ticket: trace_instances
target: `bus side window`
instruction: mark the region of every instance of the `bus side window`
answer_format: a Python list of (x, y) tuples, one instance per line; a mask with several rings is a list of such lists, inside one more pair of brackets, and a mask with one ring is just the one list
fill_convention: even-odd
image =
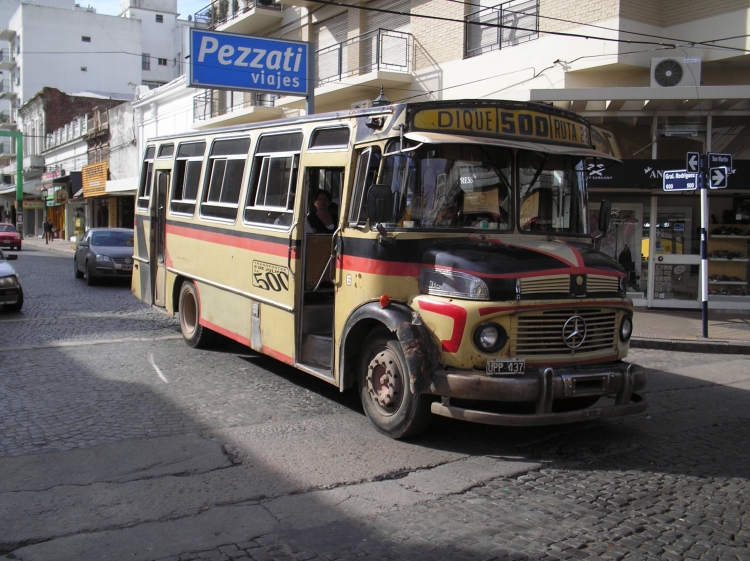
[(367, 148), (360, 153), (358, 161), (352, 197), (352, 203), (350, 208), (349, 223), (352, 226), (366, 222), (367, 214), (365, 207), (366, 205), (366, 194), (367, 190), (376, 180), (381, 158), (381, 149), (377, 146), (373, 146)]
[(206, 144), (204, 141), (196, 143), (185, 143), (179, 145), (174, 168), (170, 200), (170, 212), (194, 215), (195, 208)]
[(143, 162), (137, 199), (137, 208), (141, 210), (146, 210), (149, 206), (153, 168), (153, 163), (155, 152), (155, 146), (149, 146), (146, 151)]
[(228, 220), (236, 220), (243, 175), (250, 145), (250, 138), (245, 137), (226, 140), (218, 140), (214, 142), (209, 157), (201, 200), (200, 211), (202, 217), (210, 217)]

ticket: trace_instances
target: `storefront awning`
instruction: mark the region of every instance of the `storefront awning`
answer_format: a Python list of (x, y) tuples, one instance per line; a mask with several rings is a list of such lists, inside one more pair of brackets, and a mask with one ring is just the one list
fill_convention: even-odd
[(105, 190), (107, 194), (128, 195), (135, 195), (138, 187), (138, 177), (131, 177), (133, 178), (128, 178), (116, 180), (107, 180)]

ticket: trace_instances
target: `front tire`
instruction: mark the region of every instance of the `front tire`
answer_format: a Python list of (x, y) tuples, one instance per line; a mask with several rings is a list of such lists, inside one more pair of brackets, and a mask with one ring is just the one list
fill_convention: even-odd
[(192, 282), (184, 282), (181, 288), (179, 298), (179, 320), (181, 332), (185, 341), (190, 347), (197, 348), (204, 348), (210, 345), (213, 340), (214, 333), (200, 324), (200, 306), (196, 289)]
[(401, 345), (391, 334), (385, 331), (377, 330), (370, 335), (366, 341), (360, 358), (359, 371), (359, 381), (360, 395), (365, 413), (378, 431), (395, 439), (408, 438), (422, 432), (428, 427), (431, 417), (429, 397), (421, 394), (413, 395), (409, 389), (408, 369)]
[(86, 282), (87, 286), (91, 286), (95, 285), (97, 281), (93, 272), (94, 267), (90, 266), (89, 262), (87, 260), (86, 265)]

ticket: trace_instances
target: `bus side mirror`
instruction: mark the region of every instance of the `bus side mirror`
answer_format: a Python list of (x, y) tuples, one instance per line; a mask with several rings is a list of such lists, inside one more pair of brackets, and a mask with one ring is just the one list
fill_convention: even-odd
[(387, 223), (391, 217), (393, 210), (393, 195), (390, 186), (379, 184), (372, 184), (368, 190), (367, 195), (367, 210), (368, 218), (372, 224)]
[(611, 212), (611, 201), (605, 200), (601, 202), (598, 220), (598, 230), (601, 232), (606, 233), (608, 229), (610, 224)]

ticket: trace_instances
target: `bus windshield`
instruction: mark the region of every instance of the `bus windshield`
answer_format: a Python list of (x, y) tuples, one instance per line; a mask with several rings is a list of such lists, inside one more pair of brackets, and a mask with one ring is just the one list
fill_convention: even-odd
[(525, 151), (520, 151), (518, 155), (519, 207), (519, 226), (522, 231), (562, 234), (577, 234), (584, 235), (589, 233), (586, 205), (587, 196), (585, 188), (584, 163), (582, 157), (558, 156)]
[[(470, 144), (421, 145), (415, 150), (385, 155), (379, 184), (389, 185), (394, 196), (392, 217), (386, 225), (394, 227), (430, 229), (485, 228), (500, 230), (512, 230), (511, 203), (511, 186), (512, 154), (508, 149)], [(397, 145), (388, 148), (395, 151)]]

